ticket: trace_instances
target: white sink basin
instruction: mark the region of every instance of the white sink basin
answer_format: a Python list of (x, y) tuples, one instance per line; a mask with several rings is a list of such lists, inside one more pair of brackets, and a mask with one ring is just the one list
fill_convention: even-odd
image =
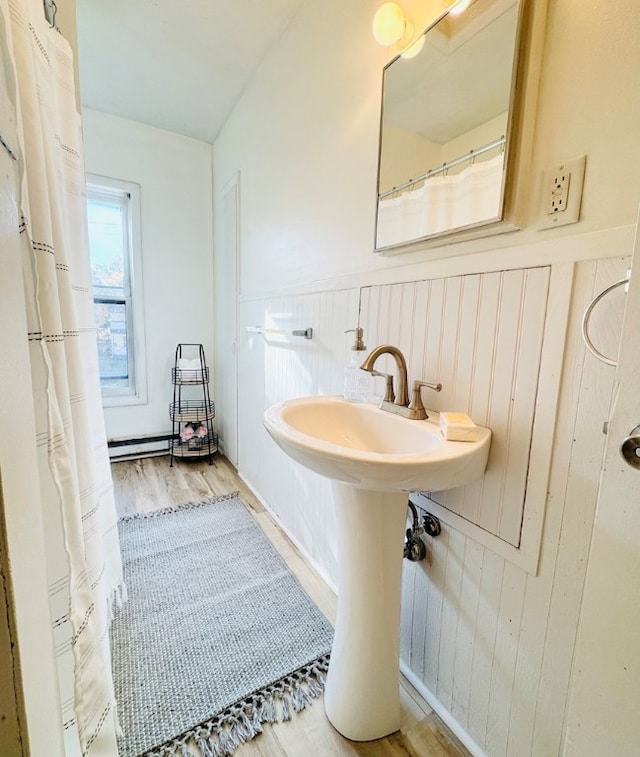
[(370, 403), (349, 403), (338, 397), (317, 396), (286, 401), (269, 408), (264, 415), (264, 424), (270, 434), (283, 450), (296, 461), (324, 476), (360, 488), (381, 491), (437, 491), (465, 485), (480, 477), (486, 468), (491, 438), (490, 429), (481, 429), (481, 439), (475, 442), (448, 442), (441, 436), (438, 425), (430, 420), (409, 420), (382, 410)]
[(353, 741), (367, 741), (384, 737), (400, 728), (399, 662), (400, 610), (403, 538), (407, 523), (407, 491), (437, 491), (464, 485), (480, 477), (485, 470), (491, 438), (489, 429), (481, 429), (479, 442), (450, 442), (441, 437), (438, 425), (428, 420), (409, 420), (367, 404), (352, 404), (338, 397), (319, 396), (292, 400), (271, 407), (264, 415), (264, 425), (275, 441), (293, 460), (332, 480), (338, 552), (338, 597), (334, 638), (323, 703), (328, 719), (339, 732)]

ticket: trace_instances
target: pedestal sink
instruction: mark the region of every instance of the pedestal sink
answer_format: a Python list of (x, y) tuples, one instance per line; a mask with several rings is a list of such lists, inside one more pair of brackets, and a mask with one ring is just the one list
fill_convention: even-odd
[(400, 729), (399, 676), (400, 604), (403, 543), (407, 512), (407, 493), (413, 491), (437, 491), (465, 485), (480, 477), (486, 468), (491, 438), (491, 431), (481, 428), (478, 442), (447, 442), (431, 420), (411, 420), (386, 412), (369, 403), (354, 404), (337, 397), (319, 396), (292, 400), (272, 406), (264, 414), (264, 425), (274, 440), (295, 461), (333, 481), (338, 537), (338, 598), (334, 641), (325, 692), (325, 711), (332, 725), (344, 736), (355, 741), (375, 740)]

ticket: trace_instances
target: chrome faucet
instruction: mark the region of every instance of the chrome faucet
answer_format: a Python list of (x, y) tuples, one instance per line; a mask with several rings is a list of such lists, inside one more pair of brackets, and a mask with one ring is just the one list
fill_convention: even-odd
[[(406, 361), (401, 351), (392, 345), (380, 345), (371, 352), (360, 367), (374, 376), (383, 376), (386, 380), (385, 395), (380, 405), (380, 409), (411, 419), (422, 420), (428, 417), (421, 398), (421, 388), (425, 386), (439, 392), (442, 388), (441, 383), (435, 384), (419, 381), (413, 382), (411, 403), (409, 401), (407, 387), (408, 382)], [(398, 393), (396, 398), (393, 386), (393, 375), (380, 372), (374, 369), (375, 362), (383, 354), (389, 354), (395, 359), (398, 377)]]

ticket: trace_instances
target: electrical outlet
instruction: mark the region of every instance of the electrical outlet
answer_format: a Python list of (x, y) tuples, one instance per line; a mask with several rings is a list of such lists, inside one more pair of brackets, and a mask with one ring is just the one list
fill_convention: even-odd
[(571, 175), (570, 171), (564, 169), (553, 175), (551, 182), (549, 201), (547, 210), (547, 214), (553, 214), (566, 211)]
[(542, 187), (541, 216), (538, 229), (546, 229), (575, 223), (579, 220), (586, 159), (586, 155), (579, 157), (543, 172)]

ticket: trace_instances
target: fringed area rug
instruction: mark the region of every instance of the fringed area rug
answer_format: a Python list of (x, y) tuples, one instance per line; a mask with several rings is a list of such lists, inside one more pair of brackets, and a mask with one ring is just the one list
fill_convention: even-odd
[(235, 494), (121, 520), (119, 527), (129, 599), (115, 617), (112, 630), (114, 680), (120, 720), (124, 735), (119, 744), (120, 757), (187, 755), (218, 757), (232, 754), (239, 745), (262, 731), (262, 723), (288, 719), (322, 693), (334, 630), (307, 595)]

